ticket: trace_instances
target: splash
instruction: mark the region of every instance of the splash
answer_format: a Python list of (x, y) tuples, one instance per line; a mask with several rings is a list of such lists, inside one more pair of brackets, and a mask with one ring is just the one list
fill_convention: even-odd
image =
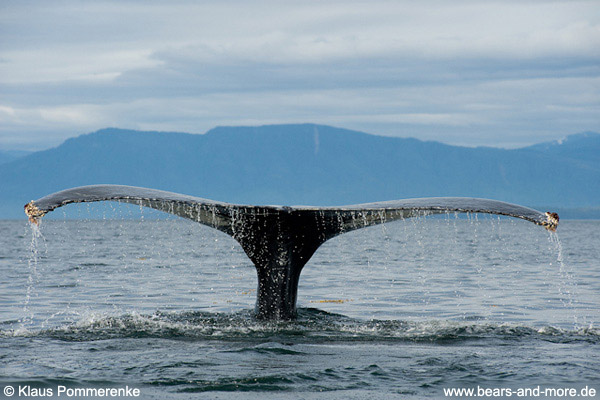
[(433, 320), (425, 321), (382, 320), (375, 319), (365, 320), (348, 317), (311, 308), (299, 308), (299, 319), (292, 321), (257, 321), (248, 310), (231, 314), (200, 312), (156, 312), (152, 314), (133, 312), (121, 314), (90, 313), (82, 315), (79, 320), (51, 328), (27, 331), (0, 331), (0, 337), (48, 337), (72, 342), (129, 338), (194, 339), (256, 342), (268, 339), (284, 340), (288, 343), (303, 343), (328, 342), (335, 343), (384, 341), (388, 342), (439, 342), (448, 343), (487, 339), (515, 340), (534, 339), (559, 343), (564, 342), (600, 343), (600, 333), (597, 329), (589, 328), (566, 329), (550, 326), (533, 327), (524, 325), (501, 323)]

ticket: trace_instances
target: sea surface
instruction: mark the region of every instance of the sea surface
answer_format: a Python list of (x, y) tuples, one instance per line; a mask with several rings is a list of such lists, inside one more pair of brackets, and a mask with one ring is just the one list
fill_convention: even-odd
[[(476, 391), (510, 389), (514, 399), (517, 389), (530, 389), (531, 398), (573, 398), (569, 396), (535, 396), (534, 389), (572, 388), (578, 391), (600, 388), (600, 221), (561, 221), (557, 235), (525, 221), (477, 215), (411, 219), (358, 230), (330, 240), (321, 247), (302, 271), (298, 295), (299, 319), (291, 322), (261, 322), (252, 318), (257, 284), (254, 267), (234, 240), (217, 231), (192, 222), (174, 218), (156, 220), (145, 214), (131, 218), (116, 211), (105, 220), (44, 219), (38, 231), (24, 220), (0, 222), (0, 398), (26, 398), (20, 388), (58, 396), (57, 388), (137, 388), (142, 399), (266, 399), (378, 399), (475, 398), (444, 392), (453, 388), (471, 388)], [(8, 385), (17, 391), (13, 396), (6, 392)], [(59, 398), (76, 398), (63, 392)]]

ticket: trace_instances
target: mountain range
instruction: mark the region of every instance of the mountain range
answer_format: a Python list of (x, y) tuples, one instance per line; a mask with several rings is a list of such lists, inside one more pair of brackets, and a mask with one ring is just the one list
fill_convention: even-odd
[(251, 127), (217, 127), (202, 135), (172, 132), (147, 132), (110, 128), (72, 138), (53, 149), (22, 155), (0, 153), (0, 218), (24, 218), (22, 207), (27, 202), (59, 190), (76, 186), (105, 183), (141, 186), (165, 190), (233, 203), (304, 205), (339, 205), (428, 196), (458, 196), (491, 198), (546, 210), (577, 210), (585, 216), (600, 214), (600, 134), (591, 132), (572, 135), (561, 141), (549, 142), (518, 149), (505, 149), (485, 147), (469, 148), (408, 138), (386, 137), (322, 125), (298, 124)]

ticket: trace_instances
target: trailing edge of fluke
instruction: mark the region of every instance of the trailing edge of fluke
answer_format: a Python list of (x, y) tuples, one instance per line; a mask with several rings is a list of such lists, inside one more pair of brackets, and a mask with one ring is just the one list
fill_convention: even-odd
[(302, 269), (320, 245), (329, 239), (346, 232), (386, 222), (420, 216), (447, 213), (484, 213), (508, 216), (523, 219), (555, 232), (559, 221), (558, 214), (549, 212), (544, 213), (526, 207), (488, 199), (462, 198), (452, 197), (409, 199), (335, 207), (237, 205), (169, 192), (138, 187), (115, 185), (92, 185), (64, 190), (25, 204), (25, 211), (31, 222), (36, 223), (47, 213), (59, 207), (73, 203), (105, 201), (118, 201), (152, 208), (186, 218), (222, 231), (238, 241), (255, 266), (258, 276), (256, 315), (262, 319), (295, 319), (298, 281)]

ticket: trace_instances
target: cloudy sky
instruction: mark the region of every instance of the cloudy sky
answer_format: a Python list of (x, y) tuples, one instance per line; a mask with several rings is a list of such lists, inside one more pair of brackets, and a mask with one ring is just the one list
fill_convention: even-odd
[(384, 135), (436, 140), (451, 144), (516, 147), (559, 138), (586, 130), (600, 131), (600, 3), (596, 1), (485, 1), (465, 0), (443, 1), (218, 1), (6, 1), (0, 1), (0, 149), (42, 149), (57, 145), (66, 138), (110, 126), (124, 128), (202, 133), (215, 126), (310, 122), (332, 125)]

